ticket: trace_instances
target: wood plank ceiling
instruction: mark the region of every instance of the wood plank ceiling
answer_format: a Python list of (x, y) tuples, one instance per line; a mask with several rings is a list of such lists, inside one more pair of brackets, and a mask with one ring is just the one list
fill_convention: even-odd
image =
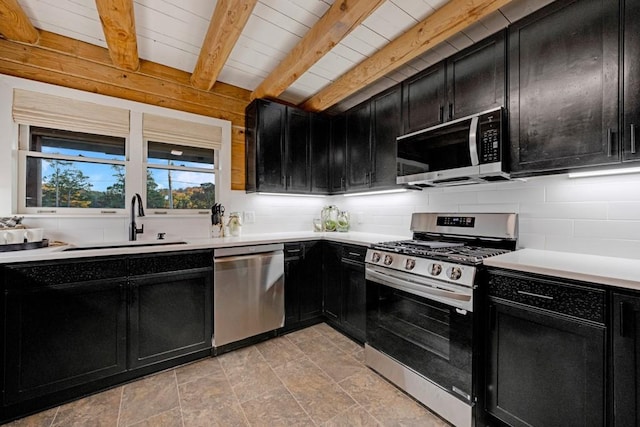
[(489, 35), (552, 0), (191, 0), (187, 2), (177, 0), (0, 0), (0, 73), (8, 74), (231, 120), (234, 127), (233, 188), (244, 189), (242, 141), (244, 107), (251, 98), (262, 97), (274, 98), (315, 111), (342, 111)]

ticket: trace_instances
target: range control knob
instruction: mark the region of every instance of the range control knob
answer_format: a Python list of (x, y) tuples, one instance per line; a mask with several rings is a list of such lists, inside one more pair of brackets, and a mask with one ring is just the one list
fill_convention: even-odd
[(429, 271), (432, 276), (436, 276), (440, 274), (442, 271), (442, 266), (441, 264), (437, 264), (433, 263), (435, 264), (431, 264), (429, 268)]
[(392, 264), (393, 260), (392, 256), (390, 255), (385, 255), (384, 260), (384, 264), (387, 265), (387, 266)]
[(380, 261), (381, 257), (380, 253), (376, 252), (373, 252), (371, 259), (372, 259), (372, 262), (376, 263)]
[(447, 273), (448, 277), (452, 280), (458, 280), (462, 276), (462, 272), (461, 268), (457, 267), (452, 267), (448, 269)]
[(407, 259), (405, 263), (405, 268), (406, 270), (410, 270), (414, 269), (416, 263), (414, 259)]

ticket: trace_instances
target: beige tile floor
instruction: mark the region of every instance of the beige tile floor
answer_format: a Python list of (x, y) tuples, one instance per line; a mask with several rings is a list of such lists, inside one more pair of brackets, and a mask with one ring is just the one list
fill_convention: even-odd
[(8, 426), (125, 426), (148, 427), (236, 426), (447, 426), (447, 424), (363, 365), (363, 348), (325, 324), (324, 323), (217, 357), (200, 361), (152, 376), (15, 421)]

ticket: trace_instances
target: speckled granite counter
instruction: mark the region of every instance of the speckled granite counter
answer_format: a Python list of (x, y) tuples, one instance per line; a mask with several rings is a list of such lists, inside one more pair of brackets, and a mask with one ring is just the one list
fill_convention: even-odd
[(489, 266), (564, 278), (636, 290), (640, 290), (640, 259), (632, 259), (573, 253), (532, 249), (524, 249), (489, 258), (484, 261), (485, 265)]
[[(81, 246), (104, 246), (103, 248), (82, 250), (64, 251), (73, 245), (0, 253), (0, 264), (7, 263), (80, 258), (89, 257), (162, 252), (181, 250), (210, 249), (226, 247), (243, 246), (274, 243), (281, 243), (310, 240), (325, 240), (362, 245), (367, 245), (378, 242), (393, 240), (408, 239), (411, 235), (388, 235), (358, 232), (349, 232), (345, 233), (335, 232), (318, 233), (314, 232), (289, 232), (285, 233), (276, 233), (245, 235), (234, 237), (199, 239), (184, 239), (185, 244), (169, 244), (161, 246), (144, 246), (145, 244), (154, 241), (140, 240), (133, 242), (107, 242)], [(134, 246), (113, 248), (108, 246), (133, 243)]]

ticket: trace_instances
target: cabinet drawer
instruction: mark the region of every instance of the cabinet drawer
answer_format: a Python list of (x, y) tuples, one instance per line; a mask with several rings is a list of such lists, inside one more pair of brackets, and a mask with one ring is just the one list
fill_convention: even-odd
[(136, 257), (130, 258), (130, 275), (136, 275), (162, 273), (172, 271), (185, 270), (203, 268), (213, 268), (213, 252), (209, 250), (203, 251), (176, 252), (164, 253), (157, 253)]
[(364, 263), (367, 249), (366, 247), (347, 245), (343, 245), (343, 249), (342, 258), (347, 259), (353, 261)]
[(594, 289), (557, 281), (535, 278), (530, 278), (513, 274), (491, 271), (490, 275), (488, 292), (490, 296), (507, 300), (595, 322), (605, 323), (605, 294), (603, 290)]
[(127, 263), (125, 258), (114, 257), (106, 259), (84, 259), (44, 262), (38, 262), (4, 265), (6, 285), (9, 288), (19, 288), (55, 285), (69, 283), (86, 282), (98, 280), (113, 279), (127, 276)]
[(285, 258), (290, 259), (299, 258), (304, 256), (305, 249), (304, 244), (300, 242), (301, 243), (286, 243), (284, 246), (284, 252)]

